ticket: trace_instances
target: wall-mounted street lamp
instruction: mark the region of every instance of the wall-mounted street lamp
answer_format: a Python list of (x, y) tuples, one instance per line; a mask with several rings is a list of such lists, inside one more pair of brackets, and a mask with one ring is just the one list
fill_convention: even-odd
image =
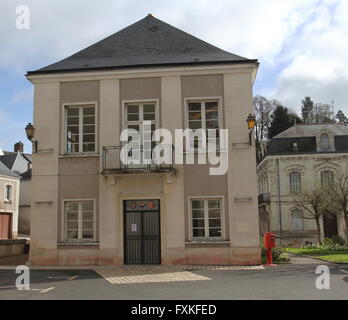
[(28, 124), (25, 128), (26, 133), (28, 140), (32, 142), (33, 150), (34, 153), (38, 152), (37, 151), (38, 144), (37, 140), (34, 140), (35, 131), (35, 127), (30, 123), (28, 123)]
[(256, 120), (254, 115), (250, 114), (249, 114), (246, 120), (248, 125), (249, 133), (249, 144), (252, 145), (252, 133), (254, 129)]

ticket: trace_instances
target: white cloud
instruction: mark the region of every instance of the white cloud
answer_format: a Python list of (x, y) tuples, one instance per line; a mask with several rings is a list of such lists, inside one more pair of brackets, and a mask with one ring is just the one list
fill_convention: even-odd
[(293, 107), (297, 106), (304, 95), (310, 95), (314, 100), (325, 102), (333, 100), (348, 112), (346, 89), (348, 82), (347, 78), (348, 56), (348, 0), (247, 0), (191, 0), (162, 1), (154, 0), (141, 1), (129, 0), (106, 0), (97, 2), (81, 0), (70, 1), (66, 0), (45, 1), (39, 0), (26, 1), (31, 13), (31, 30), (16, 30), (15, 25), (15, 6), (23, 3), (19, 0), (1, 0), (0, 38), (2, 39), (2, 50), (0, 50), (0, 67), (10, 69), (22, 76), (24, 71), (43, 66), (61, 59), (140, 19), (150, 12), (161, 19), (228, 51), (251, 58), (258, 58), (261, 63), (261, 70), (267, 74), (267, 69), (287, 65), (279, 73), (275, 88), (268, 88), (267, 92), (272, 91), (272, 96)]
[(287, 55), (290, 61), (289, 65), (280, 72), (275, 90), (273, 91), (272, 96), (277, 98), (290, 107), (299, 107), (301, 99), (306, 95), (311, 97), (313, 101), (328, 103), (335, 101), (336, 112), (339, 107), (348, 113), (348, 95), (347, 91), (348, 85), (348, 43), (347, 39), (348, 35), (348, 1), (331, 1), (336, 7), (323, 5), (316, 9), (310, 23), (304, 26), (292, 44)]

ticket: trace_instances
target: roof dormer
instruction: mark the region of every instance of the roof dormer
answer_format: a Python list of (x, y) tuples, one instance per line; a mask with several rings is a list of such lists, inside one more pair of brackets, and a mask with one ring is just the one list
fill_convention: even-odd
[(331, 152), (335, 151), (335, 146), (334, 137), (333, 133), (328, 130), (324, 130), (317, 133), (319, 134), (316, 135), (317, 151), (318, 152)]

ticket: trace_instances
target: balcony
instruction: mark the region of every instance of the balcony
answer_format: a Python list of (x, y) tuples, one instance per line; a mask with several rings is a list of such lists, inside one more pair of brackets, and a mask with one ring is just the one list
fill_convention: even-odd
[(258, 196), (258, 202), (259, 206), (261, 204), (269, 204), (270, 202), (270, 193), (263, 193), (259, 195)]
[[(121, 174), (133, 173), (156, 172), (176, 172), (173, 164), (174, 154), (174, 145), (162, 145), (163, 151), (168, 153), (166, 154), (171, 154), (171, 158), (172, 160), (170, 164), (165, 163), (161, 164), (156, 163), (152, 158), (152, 149), (147, 150), (142, 146), (137, 150), (133, 148), (122, 146), (109, 146), (103, 147), (102, 158), (103, 164), (102, 168), (103, 168), (102, 174), (112, 174), (116, 173)], [(123, 152), (123, 157), (126, 153), (133, 161), (128, 158), (121, 162), (121, 152)], [(135, 158), (138, 163), (133, 163)]]

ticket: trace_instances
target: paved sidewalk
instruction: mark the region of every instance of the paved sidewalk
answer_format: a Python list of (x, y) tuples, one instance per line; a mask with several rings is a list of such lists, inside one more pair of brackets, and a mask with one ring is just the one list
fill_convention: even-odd
[(290, 259), (290, 263), (292, 264), (296, 264), (300, 265), (305, 264), (321, 264), (319, 265), (326, 264), (330, 264), (330, 262), (317, 259), (315, 259), (311, 257), (302, 256), (291, 253), (288, 253)]

